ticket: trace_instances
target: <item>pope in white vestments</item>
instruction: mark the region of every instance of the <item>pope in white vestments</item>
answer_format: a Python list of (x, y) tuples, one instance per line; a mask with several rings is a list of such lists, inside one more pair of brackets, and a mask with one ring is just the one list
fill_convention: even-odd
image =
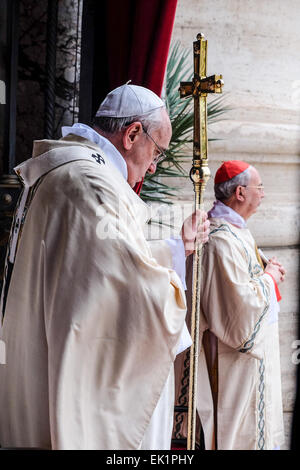
[[(163, 242), (152, 251), (142, 232), (149, 215), (148, 208), (134, 192), (128, 182), (138, 167), (127, 161), (110, 141), (87, 127), (83, 137), (79, 126), (64, 131), (65, 137), (58, 141), (35, 141), (33, 151), (33, 157), (17, 167), (16, 171), (23, 183), (23, 191), (16, 213), (7, 262), (14, 266), (7, 290), (2, 291), (0, 341), (5, 347), (5, 358), (0, 365), (0, 446), (5, 447), (31, 447), (49, 449), (148, 449), (168, 448), (171, 435), (173, 407), (173, 364), (176, 354), (190, 345), (190, 337), (185, 326), (186, 303), (182, 281), (173, 269), (172, 247), (175, 241)], [(144, 137), (140, 125), (133, 122), (124, 133), (128, 148), (137, 135)], [(146, 106), (142, 89), (139, 105), (142, 109)], [(118, 93), (118, 108), (128, 91), (127, 87), (121, 98)], [(168, 436), (159, 440), (158, 428)], [(158, 263), (155, 256), (163, 260)]]

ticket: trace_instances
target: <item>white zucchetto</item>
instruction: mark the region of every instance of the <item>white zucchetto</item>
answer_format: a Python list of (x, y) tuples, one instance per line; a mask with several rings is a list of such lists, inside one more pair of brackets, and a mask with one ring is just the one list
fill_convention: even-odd
[(140, 86), (125, 84), (111, 91), (102, 102), (96, 114), (96, 117), (114, 117), (119, 118), (145, 115), (159, 108), (165, 107), (164, 102), (155, 93), (148, 89)]

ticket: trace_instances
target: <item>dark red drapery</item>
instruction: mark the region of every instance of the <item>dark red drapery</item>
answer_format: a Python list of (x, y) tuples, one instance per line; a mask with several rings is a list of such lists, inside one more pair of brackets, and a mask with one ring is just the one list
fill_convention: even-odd
[(121, 85), (130, 80), (135, 84), (147, 87), (160, 96), (162, 89), (169, 48), (176, 10), (177, 0), (106, 0), (107, 8), (106, 36), (107, 38), (109, 77), (109, 82), (111, 89)]
[[(143, 86), (150, 89), (160, 96), (162, 91), (163, 83), (177, 4), (177, 0), (106, 0), (106, 35), (108, 70), (108, 78), (110, 89), (113, 89), (124, 84), (129, 80), (134, 84)], [(139, 195), (142, 187), (142, 182), (136, 185), (134, 189)]]

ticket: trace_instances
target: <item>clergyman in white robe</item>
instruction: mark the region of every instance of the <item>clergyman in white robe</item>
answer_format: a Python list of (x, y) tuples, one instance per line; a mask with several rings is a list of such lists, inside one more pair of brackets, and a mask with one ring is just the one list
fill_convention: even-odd
[[(11, 239), (9, 256), (14, 264), (7, 297), (2, 299), (0, 339), (5, 346), (5, 364), (0, 364), (0, 446), (5, 447), (33, 447), (49, 449), (141, 449), (155, 410), (165, 390), (168, 396), (172, 379), (172, 369), (182, 335), (186, 310), (184, 289), (181, 281), (174, 270), (157, 263), (143, 234), (143, 225), (148, 217), (148, 209), (128, 185), (122, 169), (117, 169), (113, 160), (119, 158), (115, 152), (107, 156), (104, 149), (94, 142), (83, 137), (68, 135), (59, 141), (35, 141), (32, 158), (20, 165), (16, 170), (25, 185), (14, 222), (22, 221), (17, 240)], [(169, 265), (172, 257), (169, 249)]]
[(284, 438), (278, 324), (278, 315), (279, 307), (272, 278), (265, 274), (258, 255), (255, 242), (242, 216), (218, 200), (214, 207), (209, 213), (211, 226), (210, 241), (204, 248), (202, 264), (203, 280), (201, 291), (201, 320), (200, 324), (201, 348), (199, 360), (197, 407), (204, 432), (205, 444), (206, 449), (244, 450), (272, 450), (283, 444)]

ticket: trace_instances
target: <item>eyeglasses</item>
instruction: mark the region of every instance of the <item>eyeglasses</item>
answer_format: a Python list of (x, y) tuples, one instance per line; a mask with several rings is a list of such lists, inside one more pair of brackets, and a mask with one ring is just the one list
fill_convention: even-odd
[(162, 148), (158, 145), (152, 137), (147, 131), (143, 125), (142, 128), (145, 134), (150, 138), (157, 148), (159, 150), (160, 154), (156, 156), (153, 160), (153, 163), (156, 164), (160, 163), (162, 161), (167, 157), (165, 153)]
[(253, 185), (241, 185), (244, 187), (248, 187), (257, 189), (261, 192), (264, 191), (264, 187), (261, 183), (261, 185), (255, 185), (257, 186)]

